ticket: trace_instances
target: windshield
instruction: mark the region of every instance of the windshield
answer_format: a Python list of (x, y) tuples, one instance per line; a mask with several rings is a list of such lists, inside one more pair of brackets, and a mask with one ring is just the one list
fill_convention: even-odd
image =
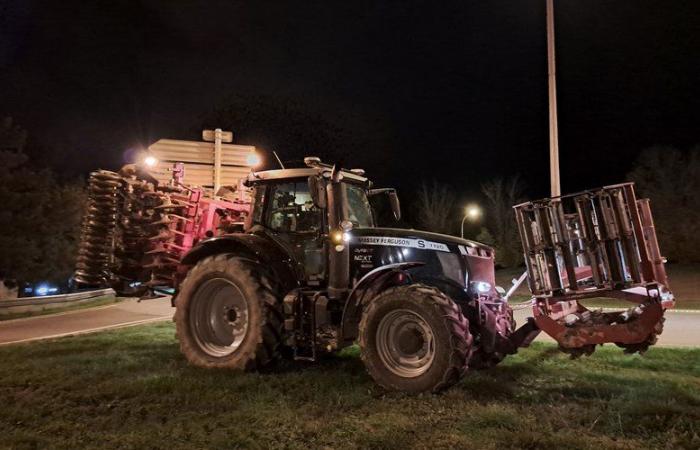
[(371, 207), (367, 197), (366, 192), (362, 187), (350, 184), (345, 184), (346, 188), (347, 208), (347, 219), (352, 223), (354, 227), (363, 228), (373, 227), (374, 225)]

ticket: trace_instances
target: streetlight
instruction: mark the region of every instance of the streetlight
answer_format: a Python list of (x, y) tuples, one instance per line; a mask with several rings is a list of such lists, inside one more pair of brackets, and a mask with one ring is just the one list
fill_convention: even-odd
[(247, 165), (248, 165), (252, 168), (256, 167), (260, 164), (261, 160), (260, 156), (254, 151), (256, 150), (251, 150), (251, 152), (247, 154), (246, 161)]
[(464, 223), (467, 219), (472, 222), (476, 222), (482, 215), (482, 210), (478, 205), (474, 204), (470, 204), (465, 207), (465, 213), (463, 218), (461, 222), (461, 237), (464, 238)]
[(147, 155), (144, 159), (143, 161), (145, 165), (149, 167), (153, 167), (157, 165), (158, 161), (157, 158), (151, 155)]

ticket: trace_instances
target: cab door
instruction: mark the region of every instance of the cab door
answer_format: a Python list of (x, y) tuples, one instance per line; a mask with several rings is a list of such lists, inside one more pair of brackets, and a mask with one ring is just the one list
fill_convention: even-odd
[(287, 181), (270, 185), (268, 193), (269, 197), (265, 226), (280, 243), (286, 247), (303, 267), (309, 284), (318, 284), (326, 278), (326, 262), (324, 248), (325, 243), (326, 223), (322, 210), (315, 206), (309, 188), (307, 178), (293, 181)]

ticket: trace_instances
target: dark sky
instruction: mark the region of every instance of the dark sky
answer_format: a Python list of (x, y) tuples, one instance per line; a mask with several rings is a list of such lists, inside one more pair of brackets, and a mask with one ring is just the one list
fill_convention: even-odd
[[(489, 177), (519, 174), (529, 186), (531, 195), (544, 195), (548, 189), (548, 143), (544, 0), (414, 1), (186, 2), (170, 1), (0, 1), (0, 115), (11, 115), (30, 133), (34, 145), (46, 147), (47, 160), (59, 171), (74, 175), (99, 166), (118, 168), (127, 149), (166, 137), (198, 139), (196, 128), (203, 116), (229, 94), (262, 94), (294, 99), (357, 134), (369, 147), (356, 158), (379, 183), (409, 187), (416, 178), (436, 178), (468, 193)], [(638, 151), (658, 143), (687, 148), (699, 142), (700, 80), (700, 3), (696, 0), (556, 0), (557, 58), (563, 191), (621, 181)]]

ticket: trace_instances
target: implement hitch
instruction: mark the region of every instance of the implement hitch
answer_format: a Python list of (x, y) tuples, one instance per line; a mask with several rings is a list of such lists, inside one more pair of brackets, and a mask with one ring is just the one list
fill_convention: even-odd
[[(633, 183), (624, 183), (564, 196), (523, 203), (514, 207), (526, 263), (529, 287), (533, 297), (534, 324), (557, 341), (562, 350), (574, 356), (593, 353), (597, 344), (614, 343), (630, 352), (643, 352), (655, 343), (663, 328), (664, 310), (674, 306), (674, 298), (669, 289), (663, 258), (660, 253), (648, 199), (636, 199)], [(581, 300), (600, 297), (621, 299), (636, 304), (629, 309), (616, 312), (591, 311), (581, 304)], [(528, 322), (525, 327), (532, 328), (533, 324)]]

